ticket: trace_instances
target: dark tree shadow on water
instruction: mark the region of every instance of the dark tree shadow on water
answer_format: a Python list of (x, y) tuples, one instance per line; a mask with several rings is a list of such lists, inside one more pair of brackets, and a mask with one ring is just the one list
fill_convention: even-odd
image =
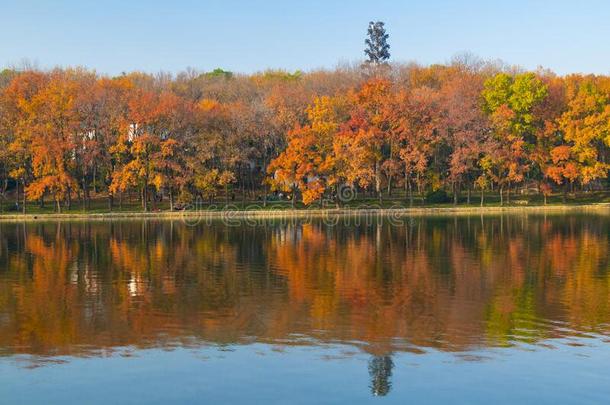
[(375, 396), (385, 396), (391, 391), (391, 378), (394, 365), (391, 355), (385, 355), (383, 356), (373, 356), (369, 361), (368, 369), (371, 380), (371, 386), (370, 384), (371, 393)]

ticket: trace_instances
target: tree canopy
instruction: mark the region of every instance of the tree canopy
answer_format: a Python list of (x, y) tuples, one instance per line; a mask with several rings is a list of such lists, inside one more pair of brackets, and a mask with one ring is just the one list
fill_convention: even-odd
[(341, 190), (380, 199), (400, 195), (412, 204), (415, 198), (442, 189), (452, 194), (457, 204), (461, 192), (475, 190), (499, 193), (501, 202), (509, 201), (511, 193), (535, 189), (543, 195), (577, 189), (586, 191), (607, 189), (610, 166), (610, 76), (574, 74), (561, 77), (547, 70), (528, 71), (464, 57), (445, 65), (387, 64), (389, 48), (383, 22), (370, 23), (367, 54), (371, 63), (384, 63), (383, 69), (366, 69), (363, 65), (307, 72), (274, 70), (245, 75), (218, 69), (205, 73), (189, 70), (176, 75), (133, 72), (111, 78), (83, 68), (3, 70), (0, 74), (0, 195), (4, 201), (11, 192), (24, 210), (26, 201), (51, 199), (59, 212), (75, 200), (88, 207), (92, 197), (107, 197), (110, 208), (126, 196), (138, 196), (144, 211), (166, 199), (171, 207), (223, 197), (226, 204), (236, 196), (265, 203), (270, 194), (309, 205), (328, 198), (340, 204)]

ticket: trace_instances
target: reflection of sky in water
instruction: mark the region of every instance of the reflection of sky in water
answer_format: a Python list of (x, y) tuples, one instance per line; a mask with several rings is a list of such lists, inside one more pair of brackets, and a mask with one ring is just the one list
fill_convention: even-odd
[(380, 360), (369, 354), (341, 345), (287, 347), (260, 344), (199, 348), (144, 349), (120, 348), (102, 357), (82, 358), (51, 358), (46, 362), (38, 363), (22, 356), (0, 360), (0, 395), (3, 403), (87, 403), (96, 404), (119, 403), (304, 403), (357, 403), (372, 399), (372, 385), (392, 384), (383, 401), (389, 403), (413, 403), (514, 404), (518, 403), (569, 404), (604, 403), (610, 394), (610, 377), (606, 371), (610, 360), (610, 346), (596, 339), (579, 339), (576, 346), (564, 341), (551, 341), (552, 348), (522, 345), (518, 347), (456, 353), (428, 350), (425, 354), (399, 353), (391, 354), (392, 371), (388, 381), (380, 382), (383, 377), (371, 374), (371, 364)]

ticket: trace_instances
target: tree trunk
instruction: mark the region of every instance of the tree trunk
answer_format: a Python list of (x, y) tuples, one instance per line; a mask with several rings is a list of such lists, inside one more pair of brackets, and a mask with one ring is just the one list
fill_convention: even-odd
[[(83, 209), (87, 208), (87, 184), (85, 176), (83, 174), (82, 183), (83, 196), (82, 207)], [(80, 196), (80, 192), (79, 190), (79, 194)]]
[(453, 188), (453, 205), (456, 206), (457, 206), (458, 202), (458, 193), (459, 187), (458, 185), (454, 183)]
[(143, 197), (144, 205), (144, 211), (147, 212), (149, 211), (149, 194), (147, 185), (145, 185), (143, 191), (144, 199)]
[(338, 210), (341, 206), (341, 202), (339, 186), (337, 183), (335, 186), (335, 195), (336, 193), (335, 204), (335, 205)]
[(414, 203), (413, 185), (412, 184), (409, 180), (409, 203), (410, 207), (413, 207)]
[(26, 206), (27, 200), (26, 190), (25, 179), (23, 182), (23, 195), (22, 210), (23, 214), (26, 214), (27, 210)]
[(90, 190), (87, 183), (86, 179), (84, 177), (83, 182), (83, 192), (85, 201), (85, 205), (86, 209), (90, 209), (91, 207), (91, 199)]
[(421, 205), (425, 205), (426, 201), (425, 200), (425, 196), (423, 190), (423, 185), (421, 179), (421, 175), (418, 173), (416, 178), (417, 190), (420, 196), (421, 204)]
[(152, 210), (155, 211), (157, 210), (157, 192), (153, 189), (151, 192), (151, 198), (152, 206)]
[(499, 188), (500, 204), (500, 206), (503, 206), (503, 188), (501, 185)]
[(56, 209), (58, 214), (61, 214), (61, 198), (58, 196), (56, 196)]
[[(262, 176), (261, 183), (263, 187), (263, 207), (267, 207), (267, 202), (268, 194), (267, 185), (265, 181), (266, 179), (266, 175), (263, 171)], [(263, 167), (267, 169), (268, 164), (267, 163), (267, 158), (265, 153), (265, 156), (263, 160)]]
[(484, 205), (484, 191), (482, 188), (480, 198), (480, 206), (483, 207)]
[(142, 188), (142, 193), (141, 191), (142, 197), (142, 205), (144, 212), (148, 212), (148, 192), (147, 187), (145, 184)]
[(378, 197), (380, 205), (381, 203), (382, 205), (382, 199), (381, 180), (381, 176), (380, 169), (379, 160), (375, 160), (375, 187)]
[(471, 191), (470, 184), (467, 189), (467, 205), (470, 205), (471, 201)]
[(72, 197), (71, 199), (72, 192), (71, 188), (68, 188), (68, 192), (66, 198), (66, 207), (69, 209), (71, 209), (72, 203)]
[(249, 186), (250, 196), (251, 200), (256, 200), (256, 198), (254, 190), (254, 180), (253, 171), (252, 167), (248, 166), (249, 170)]
[(413, 206), (413, 194), (412, 185), (407, 173), (405, 172), (405, 188), (407, 192), (409, 201), (410, 208), (411, 207)]
[(174, 204), (173, 191), (171, 187), (169, 189), (169, 197), (170, 211), (173, 211), (174, 209)]
[(94, 165), (93, 168), (93, 174), (92, 178), (93, 182), (92, 185), (94, 193), (97, 194), (97, 165)]

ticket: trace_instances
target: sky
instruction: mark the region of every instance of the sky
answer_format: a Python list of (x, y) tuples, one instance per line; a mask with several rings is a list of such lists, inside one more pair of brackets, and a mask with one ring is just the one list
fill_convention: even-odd
[(332, 67), (362, 59), (367, 25), (370, 20), (384, 20), (390, 37), (392, 60), (403, 62), (415, 61), (424, 64), (445, 63), (455, 55), (468, 52), (484, 59), (497, 59), (529, 69), (541, 66), (561, 73), (610, 73), (610, 2), (600, 0), (544, 1), (540, 0), (470, 1), (349, 0), (341, 1), (305, 0), (299, 1), (217, 0), (148, 0), (58, 0), (52, 1), (0, 0), (0, 67), (19, 66), (25, 59), (41, 68), (60, 66), (83, 66), (111, 75), (137, 70), (153, 73), (163, 71), (175, 73), (189, 67), (204, 71), (219, 67), (230, 71), (248, 73), (274, 68), (293, 71)]

